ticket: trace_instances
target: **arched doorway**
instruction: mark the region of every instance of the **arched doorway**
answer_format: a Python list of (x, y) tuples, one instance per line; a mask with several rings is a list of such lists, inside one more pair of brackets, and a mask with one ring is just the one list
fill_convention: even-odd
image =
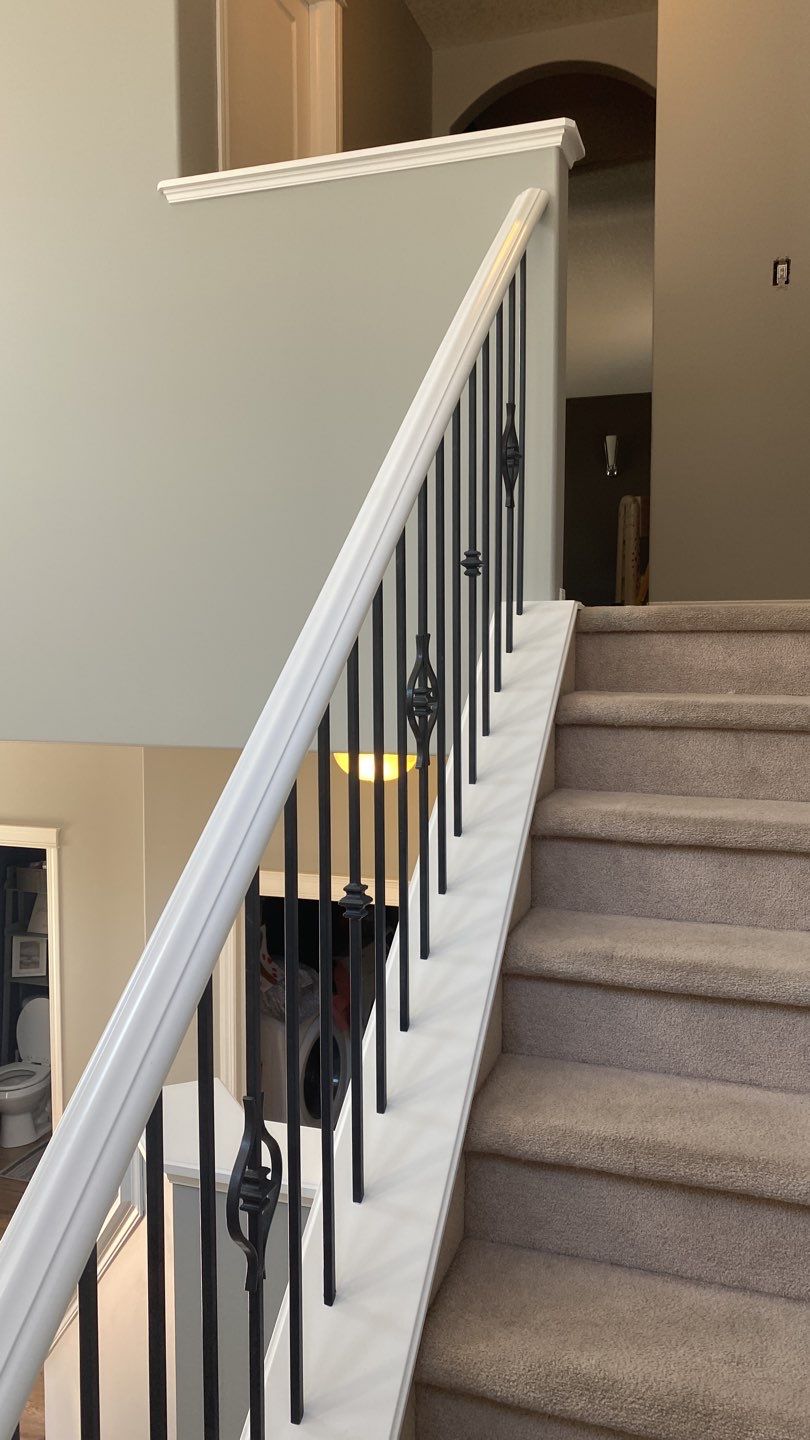
[[(643, 576), (647, 564), (649, 515), (655, 121), (655, 93), (647, 83), (626, 72), (592, 63), (572, 61), (534, 68), (512, 76), (480, 97), (452, 126), (455, 133), (519, 124), (567, 115), (577, 121), (587, 154), (570, 176), (569, 200), (568, 356), (564, 583), (569, 596), (588, 604), (613, 603), (617, 597), (617, 561), (620, 501), (628, 494), (641, 498), (632, 514), (642, 527), (638, 588), (631, 573), (619, 589), (624, 601), (644, 598)], [(617, 474), (606, 474), (604, 436), (619, 436)]]

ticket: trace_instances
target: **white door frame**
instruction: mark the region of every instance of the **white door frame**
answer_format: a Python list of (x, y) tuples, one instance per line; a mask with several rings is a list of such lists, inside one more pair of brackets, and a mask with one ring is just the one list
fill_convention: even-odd
[(58, 827), (38, 827), (2, 824), (0, 828), (0, 847), (27, 848), (45, 851), (47, 879), (46, 884), (48, 945), (48, 985), (51, 1075), (52, 1121), (54, 1128), (61, 1117), (64, 1104), (63, 1071), (63, 1038), (60, 906), (59, 833)]
[[(347, 0), (305, 0), (309, 11), (309, 66), (310, 76), (309, 99), (309, 155), (339, 154), (343, 147), (342, 16)], [(216, 0), (216, 45), (218, 169), (230, 170), (228, 30), (227, 19), (229, 0)]]

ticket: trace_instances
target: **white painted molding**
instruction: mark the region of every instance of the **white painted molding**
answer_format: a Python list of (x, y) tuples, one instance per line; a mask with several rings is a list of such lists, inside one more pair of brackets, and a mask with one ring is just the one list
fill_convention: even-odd
[(559, 147), (570, 167), (583, 157), (584, 149), (575, 123), (567, 118), (453, 136), (447, 136), (383, 147), (336, 154), (163, 181), (157, 187), (170, 204), (356, 178), (364, 176), (476, 160), (506, 154)]
[(309, 10), (310, 102), (309, 148), (313, 155), (325, 155), (341, 152), (343, 143), (343, 96), (342, 31), (344, 0), (308, 0)]
[(234, 1099), (238, 1102), (245, 1091), (243, 1059), (244, 961), (244, 934), (243, 915), (241, 910), (229, 934), (218, 963), (218, 985), (219, 1013), (218, 1036), (218, 1074), (224, 1085)]
[[(143, 1147), (139, 1146), (131, 1162), (116, 1198), (105, 1221), (97, 1241), (97, 1277), (99, 1281), (112, 1264), (146, 1214), (146, 1178), (145, 1155)], [(51, 1345), (51, 1351), (56, 1346), (61, 1337), (78, 1316), (78, 1296), (75, 1291)]]

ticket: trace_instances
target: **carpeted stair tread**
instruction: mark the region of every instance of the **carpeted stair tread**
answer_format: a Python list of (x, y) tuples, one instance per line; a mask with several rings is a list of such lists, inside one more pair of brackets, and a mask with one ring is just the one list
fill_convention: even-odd
[(810, 933), (697, 923), (559, 910), (533, 907), (510, 935), (504, 960), (504, 973), (679, 994), (793, 1006), (810, 1006)]
[[(603, 1263), (566, 1258), (475, 1240), (465, 1240), (427, 1320), (417, 1371), (417, 1383), (484, 1399), (539, 1415), (551, 1415), (653, 1440), (808, 1440), (810, 1308), (796, 1302), (709, 1286)], [(446, 1440), (462, 1440), (462, 1432), (447, 1431)]]
[(753, 850), (801, 854), (810, 854), (810, 802), (740, 799), (565, 789), (554, 791), (537, 804), (532, 833), (539, 837), (571, 838), (666, 846)]
[(494, 1154), (534, 1164), (547, 1164), (662, 1181), (810, 1206), (810, 1097), (756, 1087), (504, 1053), (474, 1103), (465, 1146), (471, 1153)]
[(721, 729), (763, 732), (781, 732), (810, 734), (810, 696), (726, 695), (692, 693), (583, 691), (570, 692), (560, 697), (555, 722), (561, 726), (604, 726), (628, 728)]
[(639, 633), (751, 632), (755, 633), (794, 632), (810, 632), (810, 601), (775, 601), (751, 603), (693, 602), (643, 606), (598, 606), (580, 608), (577, 618), (577, 630), (581, 633)]

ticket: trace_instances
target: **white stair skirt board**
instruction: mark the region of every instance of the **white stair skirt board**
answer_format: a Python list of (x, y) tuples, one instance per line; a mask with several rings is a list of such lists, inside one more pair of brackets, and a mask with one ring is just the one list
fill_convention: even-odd
[[(267, 1353), (267, 1440), (395, 1440), (402, 1422), (509, 925), (518, 878), (576, 613), (573, 601), (530, 604), (515, 626), (516, 650), (504, 659), (504, 691), (493, 699), (491, 736), (479, 743), (478, 784), (463, 784), (463, 836), (448, 839), (448, 894), (439, 897), (436, 882), (436, 814), (431, 819), (431, 955), (419, 960), (418, 885), (411, 886), (411, 1029), (404, 1035), (399, 1031), (397, 942), (388, 957), (388, 1111), (380, 1117), (375, 1110), (374, 1015), (364, 1039), (365, 1199), (361, 1206), (351, 1203), (350, 1094), (337, 1126), (335, 1159), (337, 1300), (331, 1309), (322, 1303), (322, 1197), (316, 1197), (303, 1242), (305, 1419), (296, 1427), (289, 1422), (289, 1321), (286, 1298)], [(465, 711), (462, 750), (466, 777), (467, 728)], [(452, 775), (448, 768), (448, 809), (452, 815)]]

